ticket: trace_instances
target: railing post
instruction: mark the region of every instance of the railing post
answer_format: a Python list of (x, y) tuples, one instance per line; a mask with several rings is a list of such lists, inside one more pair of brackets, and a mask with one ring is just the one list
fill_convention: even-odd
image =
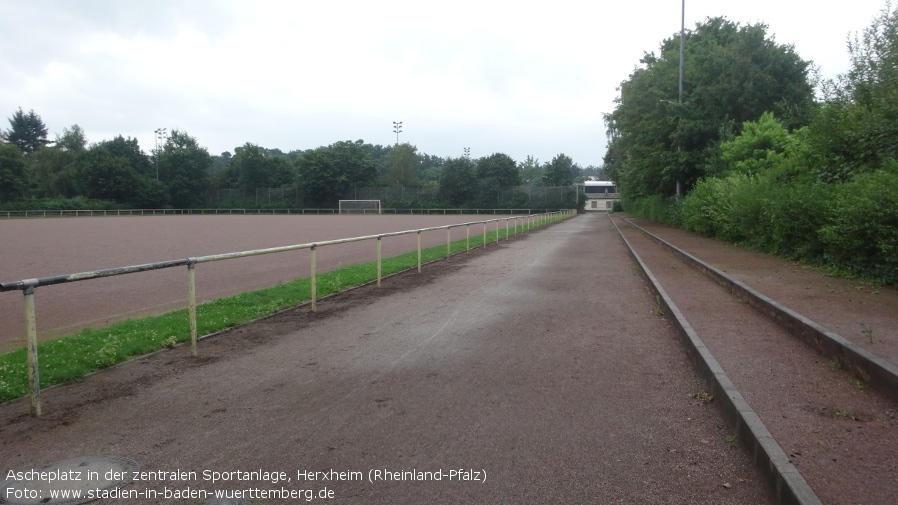
[(317, 244), (313, 243), (310, 249), (310, 279), (311, 301), (311, 309), (314, 313), (317, 309), (317, 289), (316, 260)]
[(485, 220), (483, 223), (483, 247), (485, 250), (487, 243), (486, 233), (487, 229), (487, 223)]
[(470, 252), (470, 223), (466, 223), (466, 252)]
[(422, 249), (421, 232), (420, 228), (417, 232), (417, 270), (420, 275), (422, 268)]
[(447, 227), (447, 236), (446, 253), (446, 257), (447, 261), (449, 260), (451, 252), (451, 227)]
[(377, 262), (377, 287), (379, 288), (381, 287), (382, 273), (382, 236), (377, 236)]
[(197, 326), (196, 303), (195, 269), (196, 259), (192, 258), (188, 258), (188, 309), (190, 330), (191, 352), (191, 356), (197, 356)]
[(497, 235), (496, 239), (496, 243), (498, 244), (500, 240), (500, 225), (499, 220), (498, 218), (495, 222), (496, 226), (496, 235)]
[(32, 417), (41, 417), (40, 384), (38, 362), (36, 322), (34, 296), (34, 289), (37, 283), (36, 278), (25, 282), (24, 295), (24, 303), (26, 322), (27, 348), (28, 374), (29, 382), (31, 390), (31, 405), (30, 412)]
[(506, 240), (509, 240), (509, 219), (511, 218), (505, 218), (506, 224)]

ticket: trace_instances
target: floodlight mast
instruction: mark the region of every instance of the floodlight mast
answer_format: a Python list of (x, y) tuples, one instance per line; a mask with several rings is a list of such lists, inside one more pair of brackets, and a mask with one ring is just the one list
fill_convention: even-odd
[[(681, 5), (681, 20), (680, 43), (679, 79), (678, 94), (678, 124), (682, 117), (682, 104), (684, 69), (684, 46), (685, 42), (684, 38), (685, 26), (685, 0), (682, 0)], [(680, 177), (683, 173), (679, 173), (677, 178), (676, 185), (676, 199), (679, 200), (682, 192), (681, 181)], [(678, 158), (682, 143), (678, 138)], [(680, 160), (678, 159), (678, 165)]]
[(399, 139), (399, 135), (402, 131), (402, 121), (393, 121), (393, 130), (395, 134), (396, 132), (396, 145), (398, 145)]
[(167, 128), (158, 128), (154, 130), (155, 136), (155, 148), (156, 152), (155, 155), (156, 175), (156, 179), (159, 180), (158, 157), (159, 141), (162, 140), (164, 145), (164, 140), (168, 138)]

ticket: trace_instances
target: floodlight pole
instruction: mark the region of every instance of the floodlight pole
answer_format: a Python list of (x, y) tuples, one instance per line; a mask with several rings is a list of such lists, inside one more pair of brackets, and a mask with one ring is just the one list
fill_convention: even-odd
[[(681, 7), (681, 20), (680, 43), (679, 79), (678, 94), (678, 125), (682, 118), (682, 104), (684, 69), (684, 51), (685, 11), (685, 0), (682, 0)], [(683, 174), (678, 174), (676, 185), (676, 197), (679, 201), (682, 192), (680, 176)], [(682, 141), (678, 141), (678, 165), (681, 146)]]
[(158, 161), (158, 157), (159, 141), (162, 140), (167, 139), (167, 128), (158, 128), (154, 130), (155, 136), (155, 155), (156, 175), (156, 179), (159, 179)]
[(393, 130), (395, 134), (396, 132), (396, 145), (398, 145), (399, 139), (399, 135), (402, 131), (402, 121), (397, 122), (393, 120)]

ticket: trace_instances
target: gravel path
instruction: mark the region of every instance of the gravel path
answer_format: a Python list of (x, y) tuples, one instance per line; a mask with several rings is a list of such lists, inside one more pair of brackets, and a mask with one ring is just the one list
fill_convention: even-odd
[[(821, 356), (757, 311), (644, 235), (616, 218), (626, 236), (703, 341), (824, 504), (890, 504), (898, 494), (898, 404), (857, 381), (836, 363)], [(883, 306), (894, 300), (894, 292), (880, 287), (881, 296), (844, 287), (858, 282), (831, 278), (766, 255), (739, 250), (719, 242), (694, 236), (662, 226), (650, 224), (646, 227), (707, 262), (739, 278), (764, 294), (806, 313), (824, 314), (812, 300), (816, 296), (827, 310), (824, 318), (836, 327), (850, 327), (858, 317), (850, 300), (868, 296)], [(867, 349), (887, 349), (894, 336), (886, 334)], [(887, 320), (884, 314), (869, 310), (868, 314)], [(868, 310), (877, 305), (867, 303)]]
[[(769, 498), (747, 456), (729, 438), (731, 431), (715, 408), (691, 397), (702, 389), (668, 321), (653, 314), (655, 302), (605, 215), (587, 215), (481, 250), (425, 266), (423, 274), (407, 273), (385, 280), (383, 288), (365, 287), (320, 302), (318, 314), (301, 307), (201, 342), (199, 359), (191, 359), (184, 347), (159, 353), (43, 393), (45, 417), (32, 420), (24, 400), (0, 406), (0, 458), (5, 472), (88, 454), (111, 454), (134, 459), (147, 471), (178, 469), (197, 472), (197, 481), (160, 480), (130, 484), (135, 490), (276, 488), (333, 490), (335, 503), (767, 503)], [(258, 470), (285, 471), (293, 482), (206, 482), (201, 471)], [(458, 470), (472, 471), (439, 481), (410, 479), (368, 482), (370, 472)], [(298, 470), (362, 472), (366, 480), (301, 481)]]

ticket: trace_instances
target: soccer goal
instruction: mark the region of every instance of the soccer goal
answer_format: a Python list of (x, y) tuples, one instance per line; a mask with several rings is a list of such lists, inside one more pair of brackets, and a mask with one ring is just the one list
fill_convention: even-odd
[(339, 200), (339, 214), (381, 214), (381, 200)]

